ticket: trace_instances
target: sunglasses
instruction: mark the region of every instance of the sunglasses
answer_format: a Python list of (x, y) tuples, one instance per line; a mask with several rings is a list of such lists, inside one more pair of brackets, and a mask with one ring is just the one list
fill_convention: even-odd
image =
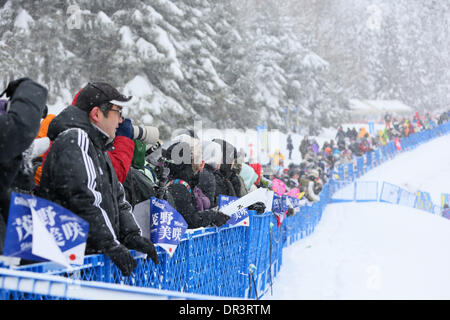
[[(123, 109), (113, 109), (113, 106), (115, 105), (110, 105), (110, 107), (105, 110), (109, 111), (113, 111), (118, 113), (121, 119), (122, 117), (123, 119), (122, 110)], [(120, 107), (119, 105), (118, 107)]]

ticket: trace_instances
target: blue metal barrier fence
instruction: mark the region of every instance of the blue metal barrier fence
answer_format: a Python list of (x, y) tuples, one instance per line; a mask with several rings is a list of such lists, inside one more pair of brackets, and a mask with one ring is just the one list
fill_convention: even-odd
[[(311, 234), (321, 219), (322, 214), (332, 195), (374, 167), (393, 158), (400, 151), (413, 149), (419, 144), (450, 132), (450, 122), (430, 130), (416, 133), (409, 138), (402, 139), (402, 150), (397, 150), (393, 142), (337, 168), (335, 173), (340, 181), (331, 182), (325, 185), (320, 195), (320, 201), (309, 205), (302, 206), (297, 214), (285, 218), (279, 228), (275, 217), (271, 212), (260, 215), (250, 210), (250, 226), (210, 228), (199, 229), (187, 233), (171, 258), (164, 251), (158, 248), (160, 264), (156, 265), (151, 261), (134, 252), (138, 265), (133, 274), (125, 278), (108, 257), (101, 255), (92, 255), (86, 257), (83, 265), (70, 271), (52, 263), (40, 263), (14, 268), (18, 271), (57, 276), (82, 281), (90, 281), (124, 285), (137, 288), (150, 288), (175, 291), (190, 294), (201, 294), (220, 297), (261, 298), (270, 288), (282, 264), (282, 252), (283, 248)], [(0, 265), (0, 299), (79, 299), (79, 296), (43, 294), (39, 292), (31, 292), (5, 286), (7, 270)], [(368, 191), (371, 186), (364, 186)], [(356, 188), (351, 195), (355, 196)]]

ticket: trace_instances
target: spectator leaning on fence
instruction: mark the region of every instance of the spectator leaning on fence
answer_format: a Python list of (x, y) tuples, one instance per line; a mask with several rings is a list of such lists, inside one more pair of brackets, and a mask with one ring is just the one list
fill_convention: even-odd
[(170, 145), (166, 152), (168, 158), (172, 160), (169, 166), (170, 170), (170, 179), (168, 188), (173, 198), (175, 204), (175, 208), (183, 217), (187, 223), (189, 229), (211, 226), (220, 226), (224, 224), (229, 220), (228, 216), (219, 211), (205, 208), (211, 208), (211, 204), (208, 198), (198, 186), (198, 174), (204, 164), (201, 159), (201, 155), (202, 147), (200, 141), (187, 135), (182, 135)]
[(87, 84), (77, 97), (76, 105), (65, 108), (52, 122), (49, 127), (48, 134), (49, 138), (54, 141), (44, 165), (42, 174), (40, 191), (41, 195), (65, 207), (78, 215), (89, 223), (89, 232), (86, 253), (104, 253), (109, 256), (124, 275), (130, 275), (137, 265), (128, 249), (134, 249), (147, 254), (154, 262), (158, 263), (157, 253), (152, 243), (148, 239), (141, 237), (141, 231), (131, 212), (131, 206), (125, 199), (124, 189), (117, 176), (107, 152), (111, 146), (118, 127), (122, 120), (121, 114), (122, 104), (132, 99), (121, 94), (109, 84), (98, 82)]
[(5, 234), (5, 224), (7, 220), (9, 208), (9, 201), (11, 188), (18, 173), (22, 160), (22, 154), (33, 142), (38, 132), (40, 125), (40, 120), (46, 111), (47, 89), (28, 78), (22, 78), (11, 82), (0, 96), (5, 93), (9, 101), (4, 100), (0, 102), (0, 255), (3, 250), (3, 242)]

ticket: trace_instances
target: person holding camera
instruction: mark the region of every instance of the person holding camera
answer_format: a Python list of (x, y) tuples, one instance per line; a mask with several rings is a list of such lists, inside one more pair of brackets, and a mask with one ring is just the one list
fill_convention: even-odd
[(78, 215), (89, 223), (89, 231), (86, 249), (86, 254), (97, 253), (103, 253), (110, 257), (113, 262), (122, 272), (126, 276), (130, 275), (135, 268), (137, 264), (128, 249), (132, 249), (145, 253), (157, 265), (158, 259), (156, 249), (151, 241), (141, 236), (141, 231), (132, 214), (130, 204), (126, 201), (124, 189), (117, 176), (107, 151), (111, 148), (117, 130), (122, 121), (122, 106), (131, 99), (118, 92), (115, 88), (104, 82), (93, 82), (87, 84), (79, 93), (76, 100), (75, 107), (70, 105), (54, 118), (49, 127), (48, 136), (53, 142), (43, 167), (40, 190), (42, 196), (63, 206)]
[(39, 130), (41, 118), (47, 113), (46, 103), (48, 92), (43, 86), (28, 78), (20, 78), (9, 83), (5, 91), (0, 96), (6, 95), (9, 100), (0, 101), (0, 210), (0, 255), (3, 250), (3, 244), (5, 233), (7, 219), (8, 217), (11, 188), (18, 174), (23, 158), (23, 153), (33, 142)]
[[(154, 156), (155, 153), (159, 154), (161, 150), (161, 141), (147, 148), (143, 141), (135, 139), (134, 141), (135, 145), (134, 153), (131, 167), (124, 183), (127, 201), (129, 201), (133, 208), (138, 204), (151, 198), (152, 197), (158, 197), (168, 201), (170, 205), (175, 206), (173, 199), (166, 186), (168, 181), (167, 179), (168, 173), (166, 172), (168, 164), (167, 160), (160, 156)], [(148, 158), (152, 158), (152, 163), (147, 160)]]

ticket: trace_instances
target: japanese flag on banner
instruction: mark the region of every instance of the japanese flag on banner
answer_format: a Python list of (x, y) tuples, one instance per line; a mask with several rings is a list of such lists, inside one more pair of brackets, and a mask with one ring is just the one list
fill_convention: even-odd
[(395, 138), (394, 140), (394, 144), (397, 150), (401, 150), (402, 146), (401, 145), (401, 139), (399, 138)]
[(171, 256), (172, 256), (186, 231), (188, 226), (182, 215), (175, 210), (167, 201), (153, 197), (150, 198), (150, 237), (152, 242), (162, 248)]
[(282, 197), (281, 197), (276, 194), (274, 194), (273, 197), (272, 207), (272, 211), (275, 216), (277, 220), (277, 227), (280, 227), (286, 215), (287, 210), (284, 209), (284, 207)]
[[(231, 217), (227, 222), (227, 224), (231, 225), (242, 226), (249, 226), (249, 214), (247, 208), (243, 207), (233, 213)], [(219, 195), (219, 210), (223, 207), (235, 201), (239, 200), (239, 198), (237, 197), (223, 195)]]
[(17, 193), (12, 193), (3, 255), (38, 261), (51, 261), (62, 265), (70, 269), (70, 264), (82, 265), (84, 261), (84, 255), (88, 234), (89, 224), (78, 216), (66, 209), (48, 200), (33, 196)]

